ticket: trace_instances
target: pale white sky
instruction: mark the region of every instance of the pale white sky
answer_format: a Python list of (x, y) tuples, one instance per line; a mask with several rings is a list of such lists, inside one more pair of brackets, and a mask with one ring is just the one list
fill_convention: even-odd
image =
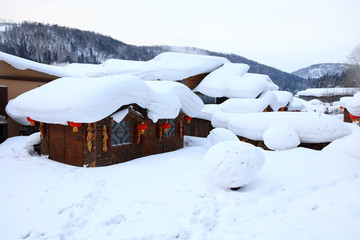
[(1, 18), (18, 22), (27, 20), (60, 25), (98, 32), (112, 37), (129, 44), (140, 45), (157, 45), (186, 46), (203, 48), (209, 50), (237, 54), (252, 60), (289, 72), (317, 63), (332, 62), (345, 62), (352, 49), (360, 42), (360, 0), (296, 0), (184, 0), (179, 1), (165, 0), (28, 0), (1, 0)]

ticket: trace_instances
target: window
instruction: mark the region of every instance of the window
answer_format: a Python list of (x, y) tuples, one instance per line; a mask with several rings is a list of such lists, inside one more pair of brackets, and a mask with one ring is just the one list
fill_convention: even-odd
[(163, 122), (167, 122), (170, 123), (171, 126), (166, 133), (164, 133), (163, 137), (166, 138), (175, 136), (175, 120), (173, 119), (167, 119)]
[(200, 97), (204, 104), (215, 104), (216, 102), (216, 98), (207, 96), (208, 95), (199, 94), (198, 96)]
[(125, 144), (130, 144), (131, 142), (131, 122), (129, 121), (122, 121), (118, 123), (114, 121), (112, 123), (112, 138), (111, 143), (112, 141), (112, 146), (120, 145)]

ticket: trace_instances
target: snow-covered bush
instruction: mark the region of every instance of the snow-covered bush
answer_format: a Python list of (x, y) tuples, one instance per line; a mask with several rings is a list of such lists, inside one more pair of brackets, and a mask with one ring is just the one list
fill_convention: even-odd
[(212, 145), (214, 145), (221, 142), (228, 141), (239, 141), (238, 137), (232, 132), (224, 128), (214, 128), (209, 134), (207, 138), (211, 141)]
[(260, 149), (250, 144), (239, 141), (225, 141), (217, 144), (210, 148), (204, 156), (203, 159), (203, 165), (206, 172), (214, 182), (224, 188), (238, 188), (248, 184), (255, 175), (261, 168), (265, 160), (265, 157)]
[(271, 126), (264, 132), (263, 137), (264, 142), (267, 147), (272, 150), (283, 150), (295, 148), (300, 144), (300, 140), (294, 129), (288, 126), (284, 125), (275, 125)]

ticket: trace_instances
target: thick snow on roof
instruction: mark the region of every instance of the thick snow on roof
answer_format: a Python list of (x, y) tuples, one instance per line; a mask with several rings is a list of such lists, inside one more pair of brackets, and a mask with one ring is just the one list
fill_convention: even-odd
[(0, 51), (0, 61), (3, 61), (9, 64), (15, 68), (20, 70), (24, 70), (29, 69), (44, 73), (55, 76), (60, 77), (84, 77), (86, 76), (82, 74), (77, 71), (72, 71), (74, 70), (63, 68), (65, 67), (43, 64), (22, 58), (5, 53)]
[(290, 103), (292, 102), (293, 98), (293, 96), (291, 92), (285, 91), (271, 91), (276, 95), (278, 103), (280, 107), (280, 108), (284, 107)]
[(40, 87), (25, 93), (15, 98), (7, 108), (9, 115), (19, 118), (28, 116), (34, 120), (48, 123), (65, 124), (69, 121), (85, 123), (96, 122), (112, 114), (122, 106), (135, 103), (148, 110), (148, 117), (155, 122), (159, 119), (170, 118), (175, 118), (179, 113), (181, 108), (186, 115), (193, 116), (202, 110), (203, 104), (199, 97), (194, 94), (191, 90), (184, 85), (176, 82), (145, 82), (136, 77), (127, 75), (112, 76), (95, 78), (62, 78), (51, 82)]
[(231, 119), (235, 117), (239, 114), (248, 113), (259, 112), (263, 112), (269, 105), (276, 112), (280, 107), (278, 103), (277, 98), (273, 91), (267, 91), (269, 92), (262, 93), (259, 98), (255, 99), (251, 98), (231, 98), (220, 104), (206, 104), (201, 113), (198, 117), (211, 121), (214, 127), (220, 127), (227, 128), (227, 122)]
[(301, 91), (298, 92), (297, 95), (302, 96), (314, 96), (319, 97), (323, 96), (336, 95), (352, 95), (360, 90), (359, 88), (311, 88)]
[(212, 72), (202, 80), (200, 84), (194, 89), (195, 92), (199, 92), (212, 97), (244, 98), (253, 98), (257, 97), (260, 93), (265, 92), (269, 90), (277, 90), (278, 88), (271, 80), (267, 75), (247, 73), (249, 66), (245, 64), (235, 63), (225, 63), (222, 67)]
[(136, 61), (112, 59), (106, 61), (102, 64), (98, 65), (88, 64), (69, 64), (66, 68), (77, 71), (87, 76), (94, 77), (122, 74), (126, 74), (136, 76), (144, 80), (169, 80), (173, 81), (178, 80), (182, 80), (189, 77), (204, 73), (212, 72), (214, 70), (222, 66), (224, 63), (229, 62), (226, 58), (213, 56), (168, 52), (157, 55), (154, 59), (147, 61)]
[(263, 134), (270, 126), (277, 125), (288, 126), (294, 129), (299, 138), (302, 143), (318, 143), (329, 142), (342, 137), (351, 133), (351, 131), (348, 127), (347, 124), (332, 116), (323, 114), (307, 112), (268, 112), (264, 113), (252, 113), (239, 115), (235, 118), (230, 120), (228, 123), (228, 129), (232, 131), (236, 134), (253, 140), (263, 140)]
[(288, 107), (288, 111), (300, 111), (306, 107), (304, 106), (310, 104), (306, 101), (302, 99), (295, 97), (293, 97), (291, 102), (290, 102)]
[(341, 98), (341, 101), (340, 101), (343, 107), (345, 107), (349, 112), (351, 114), (355, 116), (360, 116), (360, 94), (356, 94), (352, 97), (346, 97)]

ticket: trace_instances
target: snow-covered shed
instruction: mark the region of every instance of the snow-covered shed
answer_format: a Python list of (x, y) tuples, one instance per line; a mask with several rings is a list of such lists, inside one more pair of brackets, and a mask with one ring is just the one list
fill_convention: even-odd
[(301, 91), (300, 91), (295, 95), (302, 99), (308, 101), (315, 99), (319, 99), (323, 102), (331, 103), (337, 101), (339, 101), (341, 97), (351, 96), (360, 91), (360, 89), (358, 88), (308, 88), (308, 89)]
[(342, 108), (344, 112), (344, 122), (358, 122), (359, 125), (360, 123), (360, 92), (353, 95), (355, 96), (352, 97), (342, 97), (340, 100), (340, 108)]
[(77, 166), (103, 166), (127, 161), (132, 159), (157, 153), (161, 153), (178, 149), (183, 147), (183, 139), (186, 116), (194, 117), (203, 107), (203, 103), (191, 90), (184, 85), (176, 82), (156, 81), (143, 81), (137, 77), (128, 75), (117, 75), (108, 77), (86, 78), (60, 78), (21, 95), (8, 103), (7, 110), (8, 114), (16, 119), (27, 119), (32, 122), (40, 122), (41, 142), (41, 153), (54, 160)]

